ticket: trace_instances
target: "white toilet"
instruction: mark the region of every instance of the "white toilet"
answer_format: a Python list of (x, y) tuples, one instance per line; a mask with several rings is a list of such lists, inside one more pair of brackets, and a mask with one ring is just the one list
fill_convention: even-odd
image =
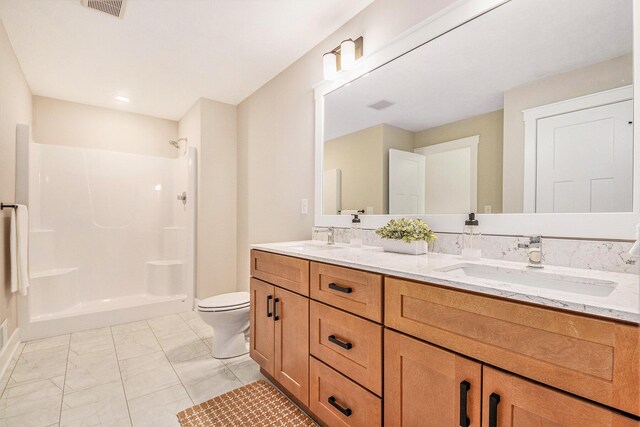
[(218, 295), (198, 301), (197, 311), (204, 322), (214, 328), (212, 356), (215, 358), (228, 358), (242, 355), (247, 353), (248, 349), (245, 338), (245, 334), (249, 327), (250, 317), (250, 294), (247, 292), (235, 292)]

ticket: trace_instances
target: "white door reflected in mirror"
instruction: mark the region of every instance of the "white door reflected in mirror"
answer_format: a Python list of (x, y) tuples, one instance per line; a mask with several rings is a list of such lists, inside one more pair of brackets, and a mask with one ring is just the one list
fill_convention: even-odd
[(620, 102), (562, 114), (538, 120), (537, 127), (537, 165), (536, 212), (546, 213), (597, 212), (623, 212), (632, 210), (633, 128), (633, 100)]
[(425, 213), (425, 156), (421, 154), (392, 149), (389, 152), (389, 214), (421, 214)]

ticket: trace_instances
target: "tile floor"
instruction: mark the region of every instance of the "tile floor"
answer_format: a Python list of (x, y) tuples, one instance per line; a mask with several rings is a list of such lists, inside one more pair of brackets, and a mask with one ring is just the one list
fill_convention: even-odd
[(264, 377), (259, 373), (258, 365), (247, 356), (217, 361), (211, 357), (212, 329), (198, 318), (194, 311), (131, 323), (33, 341), (21, 344), (4, 376), (0, 381), (0, 426), (40, 427), (51, 426), (177, 426), (177, 412), (243, 385)]

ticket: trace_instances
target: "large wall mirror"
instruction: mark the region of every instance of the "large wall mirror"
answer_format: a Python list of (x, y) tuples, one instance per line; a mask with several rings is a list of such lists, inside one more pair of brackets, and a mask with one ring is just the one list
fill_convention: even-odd
[(321, 171), (321, 215), (338, 215), (362, 211), (369, 215), (463, 214), (474, 211), (483, 214), (518, 213), (545, 214), (634, 212), (633, 63), (633, 0), (511, 0), (323, 95)]

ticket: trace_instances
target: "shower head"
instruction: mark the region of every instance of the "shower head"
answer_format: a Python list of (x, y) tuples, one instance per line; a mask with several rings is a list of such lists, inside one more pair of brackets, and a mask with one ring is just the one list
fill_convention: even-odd
[(176, 148), (180, 149), (180, 142), (185, 141), (183, 142), (187, 142), (187, 138), (185, 137), (183, 138), (179, 138), (176, 140), (170, 140), (169, 143)]

